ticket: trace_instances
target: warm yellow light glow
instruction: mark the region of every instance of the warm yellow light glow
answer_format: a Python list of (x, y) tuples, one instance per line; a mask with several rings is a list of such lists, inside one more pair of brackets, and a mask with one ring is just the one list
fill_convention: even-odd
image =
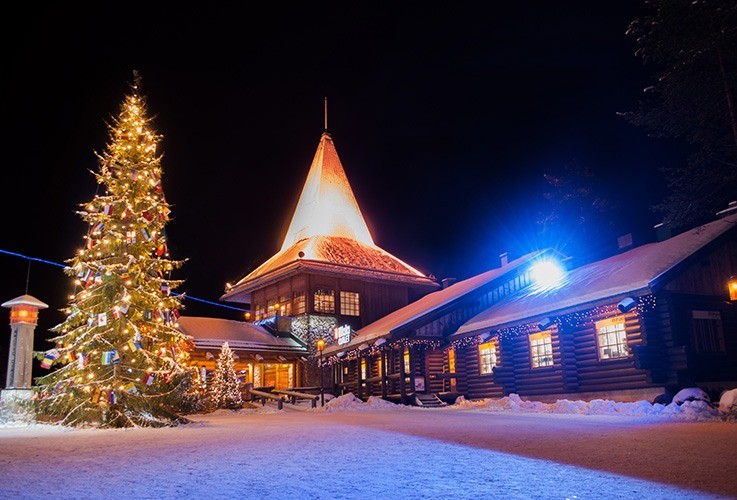
[(323, 351), (325, 346), (325, 341), (323, 338), (319, 338), (317, 341), (317, 347), (318, 351)]
[(375, 246), (372, 237), (364, 220), (337, 153), (329, 135), (324, 134), (318, 147), (281, 249), (283, 251), (302, 239), (317, 236), (333, 236), (354, 239), (366, 245)]
[(733, 276), (728, 283), (729, 294), (731, 302), (732, 301), (737, 301), (737, 278), (736, 280)]

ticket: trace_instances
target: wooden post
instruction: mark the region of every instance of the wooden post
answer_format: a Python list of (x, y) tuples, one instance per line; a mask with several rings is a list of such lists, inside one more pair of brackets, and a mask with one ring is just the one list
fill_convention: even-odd
[(399, 351), (399, 362), (400, 374), (399, 381), (401, 401), (402, 404), (407, 404), (406, 383), (406, 376), (404, 360), (404, 348), (400, 346), (398, 349)]
[(362, 356), (359, 352), (356, 362), (357, 384), (358, 384), (357, 391), (357, 396), (359, 399), (363, 399), (363, 387), (361, 373), (361, 364)]
[(409, 375), (410, 393), (414, 395), (415, 393), (415, 358), (414, 360), (415, 354), (414, 350), (410, 347), (408, 347), (409, 366), (410, 370)]
[(382, 398), (385, 399), (387, 398), (387, 369), (386, 365), (387, 359), (386, 352), (383, 348), (380, 353), (381, 365), (381, 384)]

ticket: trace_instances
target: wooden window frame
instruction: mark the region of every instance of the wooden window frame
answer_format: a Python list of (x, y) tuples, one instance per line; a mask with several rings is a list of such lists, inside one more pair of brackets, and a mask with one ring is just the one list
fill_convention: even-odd
[[(601, 320), (595, 322), (595, 330), (597, 350), (597, 357), (599, 361), (609, 361), (629, 358), (630, 354), (627, 339), (626, 324), (626, 319), (624, 315), (617, 316)], [(618, 339), (613, 343), (608, 342), (603, 345), (603, 339), (613, 334), (618, 337), (621, 335), (623, 337), (621, 341)], [(622, 355), (611, 356), (612, 348), (616, 348), (616, 353), (623, 353)], [(604, 350), (609, 350), (608, 357), (605, 357)]]
[[(555, 363), (552, 340), (552, 330), (545, 330), (540, 332), (535, 333), (528, 335), (528, 341), (530, 357), (530, 367), (534, 369), (553, 367)], [(542, 352), (540, 351), (539, 347), (543, 348)]]

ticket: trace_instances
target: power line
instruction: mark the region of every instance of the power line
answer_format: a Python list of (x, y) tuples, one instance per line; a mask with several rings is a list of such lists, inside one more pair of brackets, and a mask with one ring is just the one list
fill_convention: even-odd
[[(0, 253), (24, 259), (30, 261), (38, 262), (62, 268), (68, 268), (69, 266), (55, 262), (25, 255), (18, 253), (0, 249)], [(199, 298), (186, 294), (176, 293), (172, 292), (173, 295), (178, 296), (182, 296), (187, 299), (211, 305), (223, 308), (244, 312), (248, 312), (248, 310), (215, 302)]]

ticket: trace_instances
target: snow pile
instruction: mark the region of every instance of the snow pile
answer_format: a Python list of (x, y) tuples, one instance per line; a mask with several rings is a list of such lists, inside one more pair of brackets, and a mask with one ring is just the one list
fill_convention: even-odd
[(737, 416), (737, 389), (731, 389), (733, 390), (724, 391), (721, 396), (718, 408), (720, 412)]
[(702, 390), (698, 388), (692, 387), (694, 388), (686, 388), (679, 391), (673, 398), (672, 402), (680, 405), (685, 402), (694, 401), (702, 401), (710, 403), (711, 401), (708, 395)]
[(654, 404), (644, 400), (635, 402), (618, 402), (609, 400), (595, 399), (588, 402), (582, 401), (558, 400), (554, 403), (546, 403), (522, 400), (516, 393), (505, 397), (497, 399), (486, 399), (475, 401), (468, 401), (461, 397), (456, 401), (455, 408), (468, 409), (474, 409), (495, 412), (540, 413), (592, 415), (613, 415), (663, 418), (672, 420), (693, 421), (712, 421), (721, 419), (720, 413), (705, 400), (684, 400), (683, 404), (672, 403), (668, 405)]
[(402, 405), (398, 405), (382, 399), (382, 398), (374, 396), (370, 396), (366, 402), (364, 402), (352, 393), (348, 393), (332, 399), (326, 403), (322, 411), (334, 412), (339, 411), (354, 411), (377, 410), (389, 410), (404, 409), (408, 407)]

